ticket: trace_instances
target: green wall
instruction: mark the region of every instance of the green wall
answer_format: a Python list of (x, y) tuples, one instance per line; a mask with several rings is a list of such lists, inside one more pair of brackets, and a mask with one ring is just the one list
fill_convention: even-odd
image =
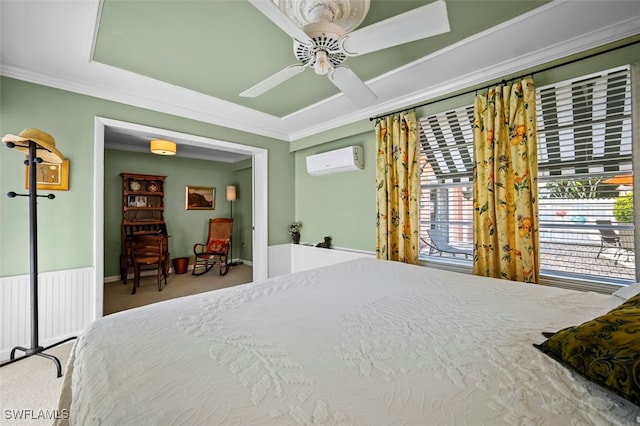
[[(294, 218), (294, 154), (290, 152), (288, 143), (235, 130), (30, 83), (2, 76), (0, 80), (0, 133), (4, 135), (10, 133), (16, 134), (25, 128), (36, 127), (55, 136), (57, 148), (70, 160), (70, 191), (55, 191), (55, 200), (38, 199), (39, 272), (44, 272), (93, 266), (93, 244), (94, 118), (97, 116), (268, 149), (268, 241), (270, 245), (288, 242), (287, 226)], [(24, 156), (3, 146), (0, 149), (0, 264), (0, 277), (29, 274), (29, 235), (27, 198), (22, 197), (8, 199), (5, 194), (10, 191), (24, 192)], [(245, 169), (237, 173), (238, 182), (247, 180)], [(243, 198), (248, 193), (241, 188)]]
[[(301, 240), (316, 243), (322, 240), (324, 235), (331, 235), (335, 246), (371, 251), (375, 251), (375, 150), (374, 122), (366, 119), (327, 132), (291, 142), (291, 150), (295, 152), (296, 164), (295, 169), (296, 219), (303, 222)], [(640, 61), (640, 43), (626, 47), (546, 71), (535, 73), (534, 78), (538, 87), (607, 69)], [(311, 177), (306, 170), (306, 156), (343, 147), (351, 145), (364, 145), (365, 170), (325, 176)], [(459, 90), (460, 96), (447, 95), (440, 100), (434, 98), (430, 104), (417, 109), (416, 113), (418, 117), (449, 110), (473, 103), (474, 93), (465, 93), (472, 89)], [(628, 40), (625, 40), (549, 64), (538, 67), (539, 70), (587, 56), (640, 39), (636, 36)], [(506, 78), (522, 75), (537, 70), (526, 70)], [(492, 83), (487, 81), (481, 87)]]
[[(0, 81), (0, 130), (2, 134), (18, 132), (26, 127), (37, 127), (54, 135), (60, 150), (71, 161), (70, 192), (57, 192), (55, 200), (39, 201), (40, 271), (75, 268), (92, 265), (93, 118), (99, 116), (265, 148), (269, 149), (268, 199), (269, 207), (269, 245), (289, 242), (288, 225), (295, 220), (303, 221), (302, 241), (317, 243), (326, 235), (332, 236), (334, 246), (375, 251), (375, 144), (372, 121), (364, 120), (315, 136), (288, 143), (182, 118), (2, 77)], [(9, 199), (2, 195), (0, 203), (0, 277), (28, 273), (28, 212), (26, 199)], [(640, 44), (534, 75), (539, 86), (640, 60)], [(364, 146), (365, 169), (361, 171), (314, 177), (307, 175), (305, 159), (309, 155), (356, 144)], [(0, 188), (3, 194), (23, 188), (24, 173), (21, 156), (1, 146), (0, 153)], [(473, 94), (467, 94), (448, 100), (418, 109), (418, 116), (471, 103)], [(250, 222), (250, 217), (236, 217), (236, 207), (248, 201), (244, 186), (239, 188), (239, 198), (234, 208), (234, 217), (240, 222)], [(239, 184), (245, 182), (250, 186), (250, 171), (238, 168), (234, 177)], [(243, 258), (250, 252), (250, 240), (243, 225)], [(233, 257), (239, 257), (239, 247), (236, 243)]]
[[(369, 132), (344, 138), (330, 143), (296, 152), (296, 220), (303, 222), (301, 230), (301, 241), (315, 243), (322, 242), (325, 236), (332, 236), (332, 246), (375, 251), (376, 208), (375, 200), (375, 136), (373, 131)], [(364, 170), (321, 176), (310, 176), (306, 170), (306, 156), (344, 147), (353, 145), (362, 145), (364, 150)]]
[[(237, 171), (235, 164), (176, 157), (159, 156), (151, 154), (112, 150), (105, 150), (104, 169), (104, 277), (119, 275), (119, 263), (121, 235), (122, 181), (119, 173), (129, 173), (150, 174), (167, 176), (165, 183), (165, 219), (170, 236), (169, 247), (172, 258), (193, 255), (193, 244), (206, 242), (208, 219), (216, 217), (230, 217), (230, 202), (226, 200), (226, 185), (236, 185), (238, 194), (248, 194), (248, 202), (239, 203), (240, 197), (235, 204), (233, 213), (234, 221), (233, 249), (235, 256), (239, 255), (239, 249), (245, 238), (251, 240), (251, 168)], [(215, 197), (214, 210), (185, 210), (185, 189), (187, 185), (215, 187)], [(243, 255), (245, 260), (252, 260), (252, 252), (245, 249)], [(247, 183), (245, 175), (250, 176)]]
[[(236, 195), (237, 199), (233, 205), (234, 233), (232, 251), (232, 255), (234, 259), (238, 259), (253, 260), (252, 255), (253, 246), (252, 241), (252, 218), (251, 214), (253, 202), (252, 199), (252, 173), (251, 160), (246, 160), (244, 164), (240, 163), (236, 165), (232, 183), (236, 185)], [(285, 241), (288, 236), (285, 232)], [(283, 232), (277, 232), (282, 236)]]

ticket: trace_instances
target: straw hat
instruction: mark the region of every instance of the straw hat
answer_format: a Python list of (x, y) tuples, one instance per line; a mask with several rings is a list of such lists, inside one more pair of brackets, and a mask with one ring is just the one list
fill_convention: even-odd
[(29, 151), (29, 141), (33, 141), (38, 145), (36, 156), (42, 158), (43, 161), (51, 163), (62, 163), (64, 156), (55, 148), (55, 139), (47, 133), (38, 129), (33, 128), (29, 128), (20, 132), (18, 136), (10, 134), (5, 135), (2, 140), (6, 145), (9, 141), (15, 144), (15, 149), (25, 153), (28, 155)]

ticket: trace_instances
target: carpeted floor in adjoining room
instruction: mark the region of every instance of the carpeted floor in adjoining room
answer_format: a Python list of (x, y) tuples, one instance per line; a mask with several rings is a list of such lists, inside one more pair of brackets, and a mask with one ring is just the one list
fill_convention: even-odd
[(133, 282), (132, 278), (128, 279), (126, 285), (121, 281), (104, 283), (104, 303), (103, 307), (105, 315), (169, 299), (218, 289), (251, 282), (253, 275), (253, 271), (251, 265), (241, 264), (230, 268), (226, 275), (221, 276), (216, 268), (203, 275), (195, 276), (189, 272), (185, 274), (170, 274), (167, 285), (159, 292), (155, 275), (142, 277), (140, 286), (134, 295), (131, 294)]

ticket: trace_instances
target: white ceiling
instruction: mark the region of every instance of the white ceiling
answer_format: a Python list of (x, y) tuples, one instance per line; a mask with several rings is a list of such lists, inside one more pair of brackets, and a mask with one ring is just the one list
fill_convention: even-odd
[(177, 156), (186, 158), (233, 163), (250, 158), (250, 155), (234, 152), (220, 148), (213, 148), (201, 143), (195, 143), (193, 139), (189, 139), (186, 135), (181, 137), (172, 132), (170, 137), (167, 133), (161, 131), (143, 130), (133, 129), (130, 127), (120, 127), (117, 125), (105, 125), (104, 140), (104, 147), (108, 149), (121, 150), (133, 152), (149, 153), (150, 149), (150, 140), (161, 138), (168, 139), (176, 143)]
[[(594, 0), (553, 1), (481, 31), (433, 50), (408, 63), (395, 64), (393, 69), (365, 81), (379, 97), (378, 102), (366, 108), (357, 108), (341, 93), (312, 101), (293, 112), (280, 116), (264, 112), (265, 108), (254, 108), (195, 90), (95, 61), (94, 49), (98, 34), (102, 2), (95, 0), (71, 1), (57, 0), (1, 0), (0, 5), (0, 73), (5, 76), (175, 115), (289, 142), (298, 140), (394, 110), (399, 109), (553, 61), (576, 53), (639, 34), (640, 30), (640, 1)], [(108, 129), (107, 148), (112, 135), (118, 149), (146, 150), (149, 138), (163, 136), (127, 132), (117, 129)], [(182, 155), (201, 158), (205, 155), (224, 161), (236, 161), (241, 158), (221, 151), (200, 151), (186, 141), (177, 141)], [(263, 31), (280, 31), (266, 17), (252, 16), (253, 28), (245, 29), (253, 38), (260, 38)], [(273, 61), (293, 62), (293, 56), (278, 53)], [(271, 74), (258, 67), (251, 79)], [(393, 48), (389, 48), (380, 59), (393, 58)], [(231, 60), (224, 64), (237, 74), (245, 71), (234, 68)], [(450, 6), (463, 7), (458, 0), (448, 0)], [(276, 48), (290, 51), (291, 43)], [(456, 30), (456, 21), (451, 21), (452, 31)], [(495, 7), (496, 1), (476, 0), (489, 2)], [(370, 12), (376, 7), (374, 0)]]

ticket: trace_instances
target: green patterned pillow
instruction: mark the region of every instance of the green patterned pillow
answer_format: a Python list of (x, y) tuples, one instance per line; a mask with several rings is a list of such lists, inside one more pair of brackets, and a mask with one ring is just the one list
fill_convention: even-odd
[(621, 305), (605, 314), (578, 326), (574, 326), (563, 329), (554, 334), (541, 344), (534, 346), (557, 361), (595, 383), (614, 392), (635, 404), (640, 406), (640, 294), (629, 299)]

